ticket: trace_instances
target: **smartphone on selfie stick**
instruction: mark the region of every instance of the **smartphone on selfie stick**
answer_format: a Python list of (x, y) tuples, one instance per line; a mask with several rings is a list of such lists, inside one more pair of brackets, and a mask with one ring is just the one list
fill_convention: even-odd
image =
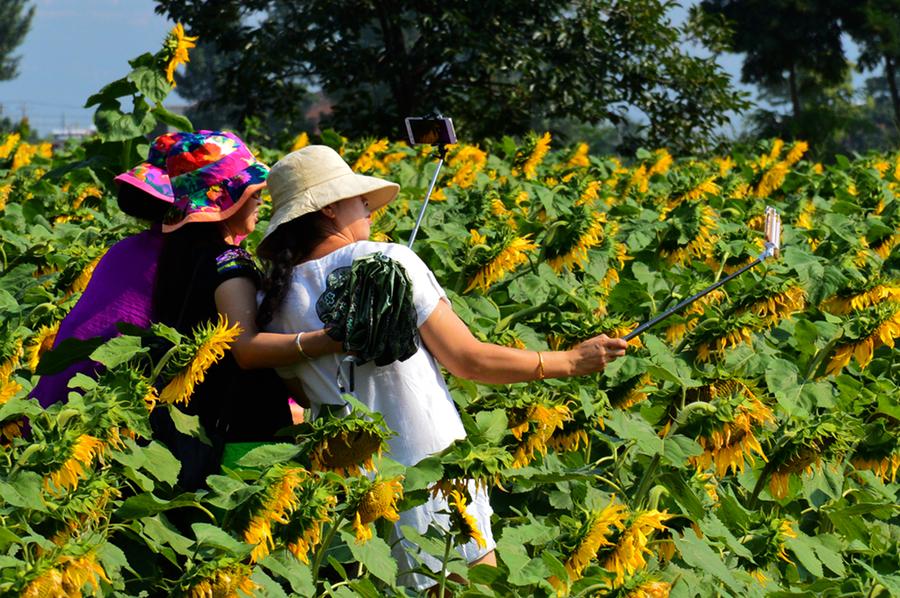
[(448, 145), (455, 144), (457, 140), (451, 119), (437, 113), (426, 117), (405, 117), (405, 124), (408, 142), (412, 146), (422, 144), (434, 145), (438, 147), (439, 159), (424, 201), (413, 230), (408, 241), (408, 247), (412, 247), (419, 228), (445, 158)]

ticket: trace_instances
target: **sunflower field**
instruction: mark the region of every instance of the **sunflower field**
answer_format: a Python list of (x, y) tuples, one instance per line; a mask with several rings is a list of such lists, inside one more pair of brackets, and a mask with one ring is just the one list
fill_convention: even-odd
[[(900, 155), (864, 155), (825, 166), (805, 160), (806, 143), (771, 140), (719, 158), (672, 157), (664, 148), (622, 158), (592, 155), (585, 144), (557, 148), (549, 133), (487, 146), (453, 145), (414, 248), (443, 284), (456, 311), (482, 340), (536, 350), (564, 348), (598, 333), (619, 336), (745, 264), (762, 252), (764, 206), (776, 206), (784, 221), (781, 255), (735, 279), (632, 341), (628, 355), (594, 376), (499, 387), (449, 379), (469, 436), (413, 467), (403, 467), (382, 450), (392, 431), (358, 403), (350, 417), (303, 423), (207, 481), (208, 489), (186, 494), (175, 485), (179, 464), (150, 434), (149, 412), (167, 408), (180, 429), (203, 437), (196, 421), (178, 408), (190, 400), (190, 385), (227, 347), (235, 332), (222, 320), (184, 336), (167, 327), (129, 328), (108, 343), (70, 341), (50, 352), (58, 324), (77, 301), (106, 248), (143, 227), (117, 210), (110, 174), (139, 160), (156, 122), (189, 126), (162, 108), (169, 55), (146, 55), (132, 62), (133, 73), (91, 98), (98, 107), (98, 138), (56, 149), (7, 134), (0, 146), (0, 594), (26, 596), (120, 595), (125, 596), (406, 596), (389, 550), (396, 513), (442, 492), (451, 502), (450, 530), (405, 531), (407, 538), (444, 563), (444, 572), (431, 574), (449, 596), (900, 596), (900, 484), (900, 248)], [(400, 182), (400, 199), (373, 215), (373, 239), (406, 243), (434, 169), (434, 149), (378, 140), (348, 140), (328, 131), (317, 141), (337, 147), (355, 170)], [(468, 478), (490, 489), (499, 567), (466, 567), (451, 547), (479, 537), (466, 510)], [(88, 356), (106, 367), (97, 378), (75, 377), (67, 403), (44, 410), (27, 397), (41, 375)], [(302, 133), (289, 148), (254, 148), (267, 163), (311, 141)], [(265, 228), (266, 202), (257, 231), (248, 241), (251, 250)], [(123, 112), (116, 98), (134, 96), (132, 112)]]

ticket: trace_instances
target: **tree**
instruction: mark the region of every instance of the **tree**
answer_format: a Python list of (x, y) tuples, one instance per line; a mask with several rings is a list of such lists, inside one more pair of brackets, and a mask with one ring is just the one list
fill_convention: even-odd
[[(242, 116), (277, 116), (294, 128), (303, 123), (298, 100), (309, 90), (322, 90), (334, 107), (327, 124), (351, 135), (397, 136), (403, 116), (426, 114), (437, 108), (452, 117), (467, 140), (526, 132), (535, 122), (576, 117), (586, 123), (623, 123), (637, 116), (647, 142), (696, 149), (729, 117), (727, 112), (747, 107), (741, 95), (730, 87), (729, 78), (713, 60), (688, 55), (680, 47), (684, 32), (672, 27), (666, 15), (675, 0), (497, 0), (490, 2), (448, 2), (436, 0), (353, 0), (337, 3), (323, 0), (158, 0), (158, 11), (187, 24), (193, 33), (234, 58), (204, 101), (211, 104), (227, 96)], [(237, 89), (253, 89), (257, 92), (235, 95)]]
[(893, 110), (895, 128), (900, 132), (900, 92), (898, 92), (897, 71), (900, 64), (900, 0), (864, 0), (848, 4), (845, 20), (845, 28), (860, 46), (859, 68), (874, 70), (882, 61), (884, 77)]
[(20, 57), (11, 55), (23, 41), (30, 28), (35, 9), (34, 5), (26, 9), (26, 0), (0, 0), (0, 81), (14, 79), (18, 74), (18, 64)]
[(732, 31), (730, 38), (725, 43), (728, 51), (745, 54), (742, 70), (742, 82), (757, 84), (771, 91), (777, 91), (786, 85), (794, 120), (799, 119), (803, 111), (803, 95), (815, 95), (822, 86), (836, 86), (844, 81), (848, 68), (841, 41), (841, 20), (846, 4), (843, 0), (703, 0), (694, 12), (694, 19), (723, 18)]

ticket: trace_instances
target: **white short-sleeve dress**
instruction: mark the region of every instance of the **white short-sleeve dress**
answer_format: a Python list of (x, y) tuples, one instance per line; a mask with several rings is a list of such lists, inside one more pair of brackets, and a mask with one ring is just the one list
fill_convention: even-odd
[[(413, 465), (426, 457), (447, 447), (455, 440), (465, 437), (463, 425), (437, 363), (428, 350), (421, 344), (416, 353), (406, 360), (379, 367), (371, 362), (355, 367), (355, 396), (371, 410), (380, 413), (396, 435), (389, 440), (389, 457), (405, 465)], [(290, 287), (282, 304), (266, 329), (276, 332), (320, 329), (323, 325), (316, 312), (315, 303), (326, 289), (326, 278), (335, 269), (351, 265), (354, 259), (380, 252), (400, 263), (407, 271), (413, 286), (413, 301), (417, 316), (417, 326), (422, 326), (439, 302), (448, 298), (431, 271), (414, 252), (402, 245), (367, 241), (360, 241), (345, 246), (319, 259), (304, 262), (294, 268)], [(345, 355), (336, 353), (277, 370), (282, 376), (299, 378), (311, 403), (311, 418), (317, 417), (322, 404), (344, 405), (336, 380), (336, 374)], [(470, 563), (496, 548), (490, 529), (491, 510), (486, 494), (475, 490), (473, 483), (469, 489), (474, 501), (468, 507), (487, 543), (486, 548), (480, 548), (474, 541), (457, 548)], [(395, 528), (399, 536), (399, 525), (412, 525), (424, 534), (430, 524), (448, 529), (447, 502), (442, 499), (434, 499), (402, 514)], [(404, 540), (393, 547), (401, 571), (412, 569), (414, 561), (406, 551), (416, 549)], [(401, 582), (420, 589), (433, 585), (433, 581), (423, 575), (407, 575)], [(436, 572), (441, 562), (420, 553), (418, 557)]]

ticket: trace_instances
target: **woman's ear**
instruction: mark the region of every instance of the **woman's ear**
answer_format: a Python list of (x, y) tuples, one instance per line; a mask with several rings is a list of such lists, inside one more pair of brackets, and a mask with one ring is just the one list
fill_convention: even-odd
[(333, 205), (328, 205), (320, 209), (321, 213), (328, 218), (334, 220), (337, 216), (335, 211)]

